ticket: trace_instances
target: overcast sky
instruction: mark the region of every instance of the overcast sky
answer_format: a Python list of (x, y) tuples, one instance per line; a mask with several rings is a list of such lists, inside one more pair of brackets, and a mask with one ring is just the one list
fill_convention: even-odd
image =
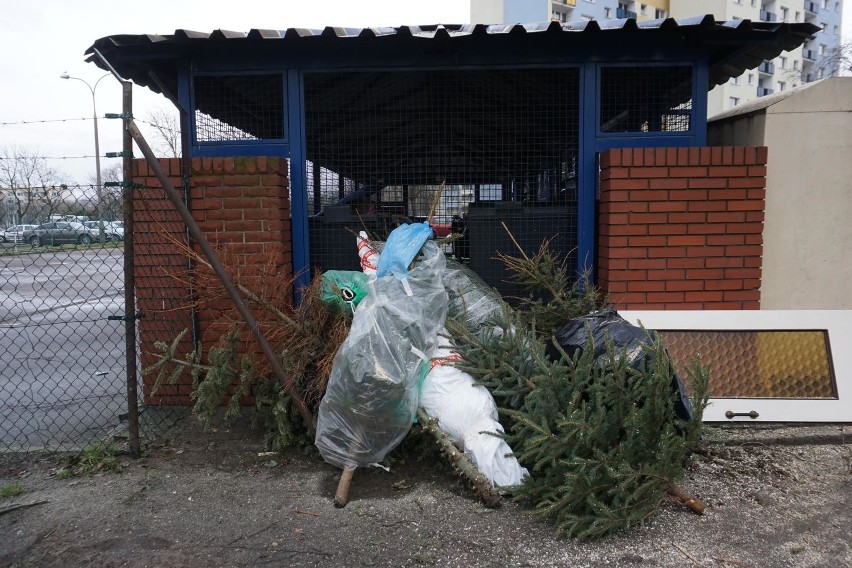
[[(27, 147), (41, 155), (51, 157), (50, 165), (64, 174), (67, 183), (87, 183), (94, 178), (94, 136), (92, 120), (92, 94), (81, 81), (59, 79), (64, 71), (93, 85), (104, 74), (96, 66), (83, 60), (84, 51), (101, 37), (120, 34), (170, 34), (180, 28), (204, 32), (222, 29), (246, 32), (252, 28), (281, 29), (296, 27), (321, 28), (328, 26), (359, 27), (467, 23), (469, 19), (469, 0), (238, 0), (147, 0), (139, 2), (112, 0), (0, 0), (0, 86), (0, 147)], [(121, 112), (121, 88), (111, 76), (97, 84), (96, 103), (99, 118), (105, 112)], [(118, 120), (98, 119), (101, 154), (121, 150), (121, 126)], [(171, 106), (164, 98), (140, 87), (134, 87), (134, 117), (144, 119), (151, 108)], [(852, 41), (852, 0), (847, 0), (843, 29), (846, 41)], [(120, 161), (102, 158), (102, 170)], [(150, 140), (154, 136), (142, 122), (140, 127)]]
[[(104, 73), (92, 63), (83, 60), (85, 50), (101, 37), (120, 34), (172, 34), (177, 28), (205, 32), (221, 29), (245, 32), (253, 28), (284, 29), (296, 27), (321, 28), (328, 26), (360, 27), (466, 23), (469, 19), (468, 1), (455, 0), (238, 0), (147, 0), (136, 2), (116, 0), (0, 0), (0, 147), (23, 146), (51, 158), (50, 165), (65, 174), (68, 183), (89, 184), (95, 173), (92, 93), (81, 81), (59, 79), (63, 72), (86, 81), (93, 86)], [(121, 86), (110, 76), (99, 82), (95, 91), (101, 156), (108, 152), (121, 150), (121, 121), (101, 119), (105, 112), (121, 112)], [(134, 117), (144, 119), (148, 110), (156, 107), (173, 108), (166, 98), (134, 85)], [(101, 158), (102, 170), (121, 160)], [(139, 126), (150, 142), (154, 137), (143, 122)]]

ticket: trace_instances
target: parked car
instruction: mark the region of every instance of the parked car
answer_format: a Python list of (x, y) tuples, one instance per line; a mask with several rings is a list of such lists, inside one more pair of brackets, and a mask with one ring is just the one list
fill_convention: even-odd
[(123, 221), (110, 221), (109, 224), (110, 228), (110, 232), (119, 240), (124, 240), (124, 225)]
[[(103, 224), (105, 241), (109, 242), (112, 241), (119, 241), (123, 239), (123, 227), (120, 232), (120, 234), (117, 228), (112, 225), (116, 222), (104, 221)], [(96, 241), (100, 241), (101, 221), (86, 221), (82, 224), (91, 231)]]
[(23, 233), (23, 240), (31, 245), (35, 247), (46, 245), (61, 244), (79, 244), (88, 245), (96, 240), (96, 236), (85, 226), (81, 223), (77, 222), (50, 222), (39, 225), (33, 229)]
[(34, 229), (37, 225), (27, 224), (20, 224), (11, 226), (4, 230), (0, 230), (0, 242), (4, 242), (23, 243), (23, 232)]

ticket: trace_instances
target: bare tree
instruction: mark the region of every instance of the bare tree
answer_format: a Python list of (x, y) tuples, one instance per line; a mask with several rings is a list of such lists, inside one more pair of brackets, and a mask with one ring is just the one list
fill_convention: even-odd
[(822, 57), (816, 66), (815, 70), (818, 75), (822, 69), (822, 77), (828, 77), (852, 74), (852, 43), (844, 43), (830, 49), (827, 54)]
[(149, 110), (146, 116), (146, 122), (156, 131), (156, 138), (151, 145), (156, 154), (165, 157), (177, 158), (181, 157), (181, 132), (177, 109), (166, 107), (156, 107), (152, 110)]
[(60, 211), (65, 203), (65, 196), (68, 192), (67, 186), (59, 183), (60, 173), (49, 166), (47, 160), (37, 148), (17, 146), (0, 147), (0, 190), (3, 194), (10, 222), (16, 223), (31, 222), (46, 218), (52, 214)]
[[(102, 191), (101, 216), (106, 220), (121, 220), (123, 217), (123, 191), (121, 186), (110, 186), (104, 186)], [(119, 182), (123, 180), (123, 171), (122, 164), (118, 163), (111, 166), (103, 170), (102, 175), (103, 182)]]
[(830, 48), (814, 64), (807, 68), (807, 72), (798, 68), (785, 70), (778, 78), (789, 81), (795, 85), (799, 82), (805, 83), (825, 78), (837, 76), (852, 75), (852, 43), (844, 43), (834, 47)]

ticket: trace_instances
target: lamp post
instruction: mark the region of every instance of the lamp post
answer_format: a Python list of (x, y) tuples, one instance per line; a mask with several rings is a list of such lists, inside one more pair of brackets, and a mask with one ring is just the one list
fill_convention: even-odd
[[(85, 84), (90, 91), (92, 96), (94, 134), (96, 170), (96, 182), (97, 210), (99, 217), (102, 198), (102, 183), (100, 161), (99, 141), (95, 92), (100, 81), (111, 74), (107, 73), (97, 79), (93, 86), (83, 79), (69, 75), (66, 70), (60, 76), (61, 79), (72, 79), (77, 80)], [(103, 240), (103, 227), (101, 230), (101, 237)]]

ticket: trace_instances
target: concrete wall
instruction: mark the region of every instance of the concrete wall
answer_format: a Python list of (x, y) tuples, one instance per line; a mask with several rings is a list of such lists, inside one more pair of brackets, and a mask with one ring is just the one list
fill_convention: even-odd
[(753, 112), (712, 121), (709, 126), (709, 140), (715, 144), (738, 145), (763, 145), (768, 146), (766, 209), (761, 297), (761, 309), (852, 309), (852, 192), (852, 78), (830, 78), (804, 87), (775, 103)]

